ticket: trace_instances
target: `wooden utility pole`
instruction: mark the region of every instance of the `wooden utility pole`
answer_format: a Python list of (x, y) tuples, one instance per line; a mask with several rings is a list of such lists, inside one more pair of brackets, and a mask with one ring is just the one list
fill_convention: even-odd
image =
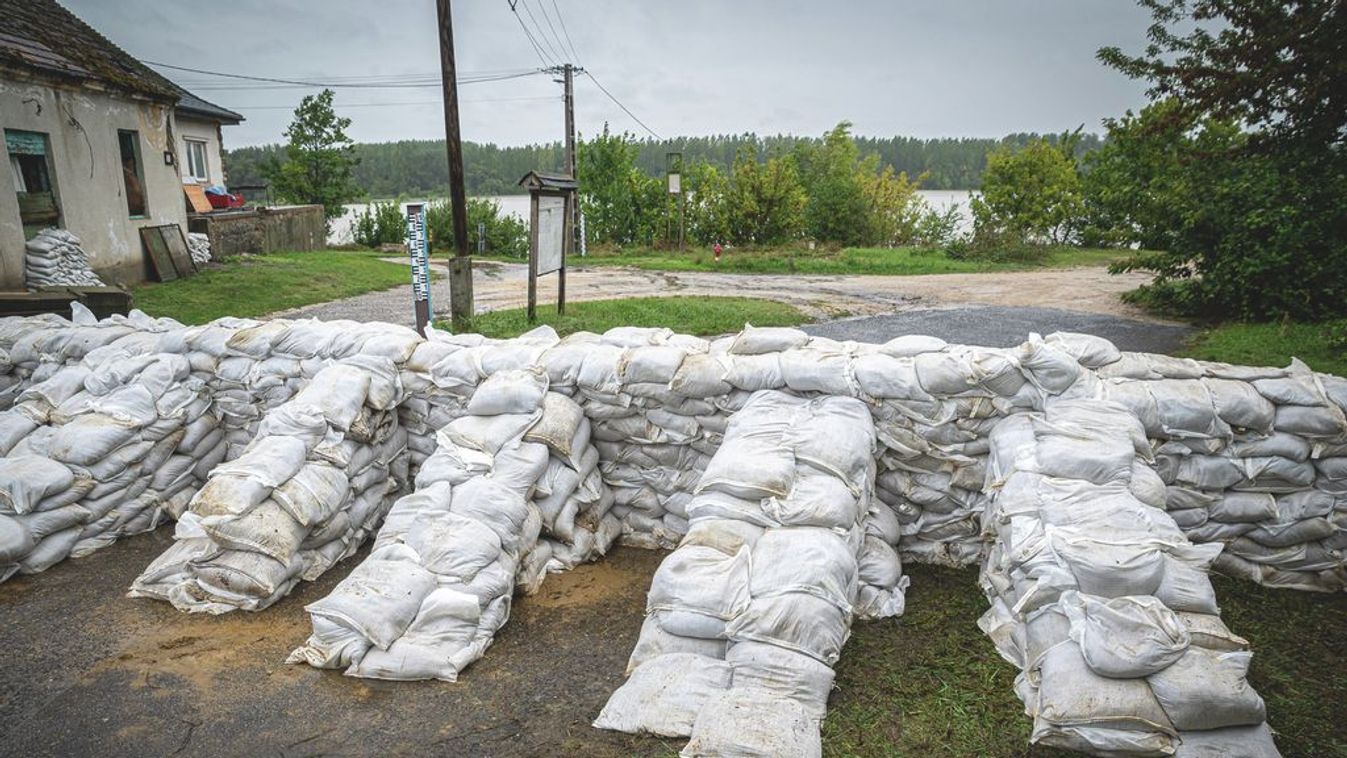
[(460, 132), (456, 74), (450, 4), (450, 0), (437, 0), (446, 140), (455, 253), (449, 260), (451, 318), (455, 332), (469, 329), (474, 312), (471, 258), (469, 254), (464, 172)]

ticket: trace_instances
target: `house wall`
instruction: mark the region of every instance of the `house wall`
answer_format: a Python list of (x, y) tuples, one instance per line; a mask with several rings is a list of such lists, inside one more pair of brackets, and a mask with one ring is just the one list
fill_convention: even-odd
[[(85, 88), (59, 88), (35, 83), (0, 80), (0, 129), (17, 129), (47, 133), (49, 139), (53, 179), (61, 211), (61, 225), (79, 237), (94, 269), (105, 281), (129, 284), (146, 279), (146, 264), (138, 229), (143, 226), (176, 223), (186, 230), (187, 218), (178, 165), (164, 165), (164, 151), (180, 152), (173, 138), (173, 108), (168, 104), (134, 99)], [(0, 289), (23, 289), (24, 239), (8, 157), (0, 162)], [(147, 217), (134, 219), (128, 216), (117, 136), (119, 128), (139, 131)]]
[(177, 127), (176, 132), (179, 141), (178, 154), (180, 161), (180, 172), (185, 182), (192, 179), (189, 175), (186, 141), (190, 139), (204, 141), (206, 145), (206, 160), (209, 179), (208, 184), (226, 184), (221, 153), (222, 148), (219, 123), (211, 121), (203, 120), (177, 113), (175, 118)]

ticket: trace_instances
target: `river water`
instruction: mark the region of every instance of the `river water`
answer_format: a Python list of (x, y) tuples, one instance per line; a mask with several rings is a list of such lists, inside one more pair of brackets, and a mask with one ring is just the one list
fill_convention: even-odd
[[(973, 192), (966, 190), (919, 190), (918, 193), (933, 209), (942, 210), (952, 206), (959, 208), (961, 218), (960, 231), (966, 231), (971, 228), (971, 214), (969, 202)], [(332, 220), (329, 225), (328, 244), (333, 245), (349, 244), (353, 242), (352, 233), (355, 219), (369, 208), (371, 204), (348, 204), (344, 215)], [(521, 219), (527, 221), (529, 214), (529, 195), (506, 195), (504, 196), (487, 196), (499, 204), (502, 212), (516, 216)], [(399, 206), (404, 213), (408, 202), (402, 202)], [(409, 202), (425, 202), (423, 199)]]

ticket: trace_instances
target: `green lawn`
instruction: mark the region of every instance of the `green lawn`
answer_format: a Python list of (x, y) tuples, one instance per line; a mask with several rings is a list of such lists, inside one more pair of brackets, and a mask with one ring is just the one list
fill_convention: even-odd
[[(1027, 746), (1031, 724), (1012, 688), (1017, 669), (1002, 660), (974, 622), (987, 606), (976, 584), (976, 569), (959, 570), (923, 565), (906, 565), (905, 570), (913, 578), (905, 614), (897, 619), (857, 624), (837, 666), (837, 676), (823, 728), (825, 756), (977, 756), (1076, 755)], [(1233, 631), (1249, 640), (1255, 654), (1249, 680), (1266, 701), (1269, 719), (1284, 755), (1310, 756), (1347, 755), (1347, 732), (1338, 713), (1342, 699), (1340, 673), (1347, 654), (1347, 596), (1268, 589), (1247, 582), (1214, 577), (1224, 619)]]
[(186, 324), (200, 324), (223, 316), (254, 317), (277, 311), (411, 283), (408, 266), (378, 260), (379, 253), (328, 251), (288, 252), (232, 258), (188, 278), (170, 282), (145, 284), (133, 289), (134, 306), (151, 315), (172, 317)]
[(1187, 351), (1189, 357), (1258, 366), (1286, 366), (1292, 357), (1298, 357), (1317, 371), (1347, 377), (1347, 320), (1317, 323), (1229, 323), (1206, 329), (1193, 338)]
[(503, 310), (477, 315), (471, 329), (491, 337), (515, 336), (542, 324), (550, 324), (562, 335), (581, 331), (602, 332), (616, 326), (667, 327), (679, 332), (702, 335), (712, 335), (741, 330), (746, 322), (758, 326), (783, 326), (803, 323), (810, 320), (792, 306), (774, 301), (734, 297), (652, 297), (568, 303), (565, 316), (558, 316), (552, 304), (538, 307), (538, 322), (532, 325), (527, 322), (525, 309)]
[(1023, 270), (1044, 267), (1104, 266), (1130, 252), (1112, 249), (1051, 248), (1041, 262), (1031, 264), (957, 260), (948, 257), (943, 251), (904, 247), (900, 248), (846, 248), (834, 251), (794, 248), (772, 249), (737, 249), (725, 251), (717, 264), (710, 249), (692, 248), (682, 253), (647, 249), (636, 249), (624, 251), (595, 250), (583, 258), (572, 256), (568, 263), (573, 266), (621, 265), (653, 270), (686, 271), (719, 271), (733, 273), (798, 274), (909, 275)]

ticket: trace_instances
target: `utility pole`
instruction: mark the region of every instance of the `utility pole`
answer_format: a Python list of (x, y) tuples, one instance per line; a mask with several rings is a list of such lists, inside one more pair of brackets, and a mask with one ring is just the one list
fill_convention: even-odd
[(467, 331), (474, 313), (471, 258), (469, 254), (464, 172), (463, 164), (450, 0), (437, 0), (446, 140), (455, 253), (449, 260), (451, 315), (454, 331)]
[[(549, 72), (562, 74), (563, 78), (558, 81), (564, 85), (565, 130), (564, 155), (565, 170), (567, 174), (578, 181), (577, 170), (578, 172), (574, 110), (574, 95), (573, 82), (575, 73), (583, 73), (586, 69), (567, 63), (561, 66), (555, 66), (545, 70)], [(575, 235), (571, 251), (578, 249), (583, 250), (581, 239), (583, 232), (577, 196), (573, 201), (572, 225)]]

